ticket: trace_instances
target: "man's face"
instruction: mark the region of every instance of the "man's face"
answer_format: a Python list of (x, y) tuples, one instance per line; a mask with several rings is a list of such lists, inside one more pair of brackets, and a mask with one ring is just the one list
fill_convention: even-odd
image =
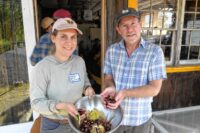
[(125, 40), (126, 44), (129, 44), (134, 45), (139, 43), (141, 36), (141, 24), (138, 18), (131, 16), (125, 16), (127, 17), (123, 17), (120, 21), (117, 27), (116, 28), (117, 32), (121, 35), (124, 40)]

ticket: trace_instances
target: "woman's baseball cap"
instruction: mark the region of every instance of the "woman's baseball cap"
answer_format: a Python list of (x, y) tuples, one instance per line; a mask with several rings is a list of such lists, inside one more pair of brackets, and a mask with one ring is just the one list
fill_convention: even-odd
[(69, 29), (73, 29), (77, 30), (78, 33), (82, 35), (83, 34), (81, 30), (79, 29), (78, 28), (76, 22), (70, 18), (60, 18), (56, 20), (53, 26), (52, 31), (53, 32), (55, 30), (62, 30)]

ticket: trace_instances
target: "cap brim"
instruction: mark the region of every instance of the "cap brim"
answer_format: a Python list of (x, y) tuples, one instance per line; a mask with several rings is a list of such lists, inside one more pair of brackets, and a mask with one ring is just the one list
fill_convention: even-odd
[(56, 30), (63, 30), (70, 29), (74, 29), (81, 35), (83, 35), (82, 31), (77, 28), (73, 27), (63, 27), (63, 26), (59, 28), (56, 28)]
[(125, 15), (121, 15), (121, 16), (117, 18), (117, 25), (119, 23), (121, 19), (128, 16), (132, 16), (138, 18), (139, 18), (139, 16), (132, 14), (123, 14)]

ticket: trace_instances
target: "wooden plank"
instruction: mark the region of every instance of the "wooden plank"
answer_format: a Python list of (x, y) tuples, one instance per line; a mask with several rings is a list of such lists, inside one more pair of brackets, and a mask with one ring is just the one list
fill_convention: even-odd
[(176, 73), (187, 72), (200, 71), (200, 66), (182, 66), (178, 67), (167, 67), (166, 69), (167, 73)]

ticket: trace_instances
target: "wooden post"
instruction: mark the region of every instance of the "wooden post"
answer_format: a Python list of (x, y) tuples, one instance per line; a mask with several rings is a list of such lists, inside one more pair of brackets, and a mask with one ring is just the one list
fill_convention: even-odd
[(107, 21), (106, 17), (107, 18), (106, 12), (107, 12), (106, 8), (107, 8), (106, 4), (106, 0), (102, 0), (101, 3), (101, 91), (103, 90), (104, 82), (104, 78), (103, 71), (104, 63), (105, 53), (107, 45), (107, 40), (106, 42), (107, 38), (107, 31), (106, 29), (107, 25), (106, 21)]
[(101, 71), (102, 69), (101, 76), (102, 80), (101, 89), (102, 91), (104, 85), (103, 74), (103, 69), (104, 63), (103, 65), (105, 53), (107, 48), (107, 47), (120, 39), (121, 39), (117, 33), (116, 34), (115, 23), (115, 19), (118, 12), (123, 9), (128, 7), (128, 1), (126, 0), (102, 0), (101, 3), (102, 7), (101, 5), (101, 41), (102, 45), (101, 50), (101, 60), (102, 64)]

